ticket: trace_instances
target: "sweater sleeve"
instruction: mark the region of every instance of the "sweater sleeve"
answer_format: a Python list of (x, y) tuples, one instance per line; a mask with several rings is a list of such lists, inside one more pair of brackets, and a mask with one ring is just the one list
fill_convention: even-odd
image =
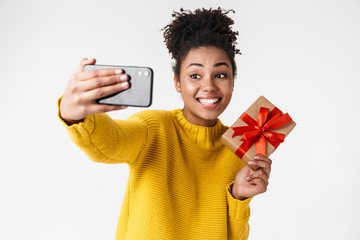
[(88, 155), (90, 159), (96, 162), (109, 163), (126, 163), (130, 164), (134, 162), (144, 147), (147, 137), (147, 127), (140, 117), (133, 116), (126, 120), (114, 120), (104, 113), (90, 115), (85, 118), (83, 122), (69, 126), (62, 120), (58, 112), (58, 117), (65, 127), (70, 138), (78, 147)]
[(228, 240), (244, 240), (248, 239), (249, 233), (249, 223), (248, 223), (250, 216), (250, 209), (249, 204), (252, 198), (247, 199), (242, 201), (232, 197), (231, 190), (233, 183), (227, 186), (227, 190), (228, 212)]

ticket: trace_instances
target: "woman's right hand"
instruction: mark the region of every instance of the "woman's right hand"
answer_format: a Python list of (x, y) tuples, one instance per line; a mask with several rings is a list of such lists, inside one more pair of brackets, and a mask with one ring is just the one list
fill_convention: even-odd
[(83, 67), (88, 64), (95, 64), (96, 60), (94, 59), (88, 59), (84, 58), (81, 61), (78, 69), (76, 73), (72, 75), (71, 79), (69, 81), (63, 96), (60, 102), (60, 115), (62, 119), (70, 125), (81, 121), (88, 115), (96, 113), (100, 113), (122, 109), (127, 107), (121, 106), (116, 106), (97, 104), (95, 100), (129, 88), (129, 78), (122, 70), (116, 69), (100, 69), (83, 72)]

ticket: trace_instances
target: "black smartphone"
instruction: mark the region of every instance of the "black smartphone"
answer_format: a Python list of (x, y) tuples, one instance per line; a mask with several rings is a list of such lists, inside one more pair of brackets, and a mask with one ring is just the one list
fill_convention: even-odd
[(130, 78), (129, 82), (131, 87), (125, 90), (96, 100), (97, 103), (101, 104), (116, 105), (138, 107), (149, 107), (152, 103), (153, 76), (153, 70), (149, 67), (127, 66), (103, 65), (85, 65), (82, 71), (86, 71), (98, 69), (104, 69), (115, 68), (122, 69)]

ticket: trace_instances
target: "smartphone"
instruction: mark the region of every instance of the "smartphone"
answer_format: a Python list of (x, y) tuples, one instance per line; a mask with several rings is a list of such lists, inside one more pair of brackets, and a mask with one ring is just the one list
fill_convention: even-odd
[(125, 90), (96, 100), (96, 102), (100, 104), (115, 105), (127, 106), (138, 107), (148, 107), (152, 104), (153, 74), (153, 70), (149, 67), (127, 66), (103, 65), (85, 65), (82, 71), (86, 71), (98, 69), (104, 69), (115, 68), (122, 69), (129, 77), (130, 88)]

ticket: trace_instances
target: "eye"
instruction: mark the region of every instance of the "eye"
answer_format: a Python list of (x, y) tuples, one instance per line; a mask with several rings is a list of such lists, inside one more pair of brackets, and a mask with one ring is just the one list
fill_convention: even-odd
[(192, 74), (189, 76), (193, 79), (199, 79), (200, 77), (200, 75), (198, 74)]
[(226, 74), (220, 73), (221, 74), (216, 74), (216, 76), (214, 77), (219, 78), (225, 78), (228, 76)]

